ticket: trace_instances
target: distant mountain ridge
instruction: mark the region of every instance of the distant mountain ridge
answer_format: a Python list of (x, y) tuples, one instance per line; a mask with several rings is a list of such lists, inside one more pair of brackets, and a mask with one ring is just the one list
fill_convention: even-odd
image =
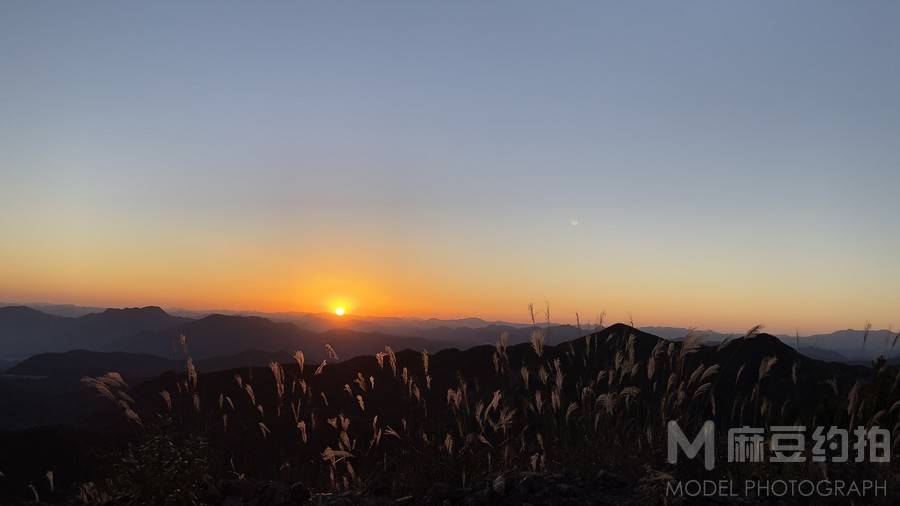
[(321, 360), (325, 358), (324, 345), (331, 344), (343, 358), (379, 352), (386, 345), (402, 348), (424, 349), (450, 346), (450, 343), (429, 340), (417, 337), (398, 336), (345, 329), (334, 329), (323, 332), (308, 331), (288, 322), (277, 322), (254, 316), (211, 315), (204, 318), (160, 331), (139, 333), (117, 341), (110, 346), (114, 349), (148, 353), (163, 356), (182, 356), (178, 344), (179, 336), (185, 336), (187, 349), (195, 359), (232, 355), (252, 349), (268, 352), (301, 350), (312, 360)]
[(84, 350), (73, 350), (60, 353), (45, 353), (32, 356), (4, 371), (0, 371), (4, 376), (26, 376), (36, 378), (65, 378), (77, 380), (85, 376), (98, 376), (110, 371), (116, 371), (123, 375), (127, 381), (150, 378), (168, 370), (176, 370), (184, 367), (184, 363), (152, 355), (122, 352), (100, 352)]
[(0, 302), (0, 307), (17, 306), (24, 306), (35, 309), (42, 312), (56, 316), (69, 317), (76, 317), (83, 316), (87, 314), (103, 312), (107, 308), (103, 307), (85, 306), (81, 306), (72, 304), (61, 304), (33, 302), (25, 303), (10, 303)]
[[(870, 360), (882, 355), (889, 359), (896, 358), (900, 353), (900, 342), (894, 347), (894, 342), (898, 334), (888, 330), (871, 330), (867, 332), (863, 330), (845, 329), (826, 334), (820, 334), (808, 336), (802, 336), (796, 339), (801, 346), (809, 346), (836, 352), (850, 360)], [(782, 339), (793, 345), (794, 338), (786, 338)]]
[[(199, 315), (195, 317), (174, 315), (156, 306), (137, 308), (109, 309), (77, 316), (61, 316), (25, 306), (0, 307), (0, 358), (5, 362), (21, 360), (36, 353), (59, 352), (77, 349), (147, 353), (170, 358), (178, 357), (177, 339), (183, 334), (187, 337), (190, 349), (197, 359), (232, 355), (252, 349), (270, 352), (303, 349), (312, 359), (321, 360), (323, 344), (331, 339), (345, 357), (378, 352), (375, 340), (395, 347), (436, 350), (446, 347), (467, 347), (495, 343), (504, 332), (512, 344), (530, 341), (533, 325), (488, 321), (478, 318), (464, 318), (451, 320), (392, 317), (338, 316), (325, 313), (267, 313)], [(826, 334), (801, 337), (777, 336), (782, 341), (809, 356), (829, 361), (862, 362), (883, 355), (891, 361), (900, 357), (900, 351), (892, 347), (897, 334), (886, 330), (865, 331), (848, 329)], [(678, 341), (690, 332), (714, 343), (740, 336), (707, 330), (654, 326), (641, 328), (648, 333)], [(567, 325), (552, 324), (544, 329), (548, 345), (576, 338), (596, 329)], [(91, 308), (66, 305), (41, 305), (56, 312), (75, 314)]]
[(105, 350), (108, 343), (136, 332), (147, 331), (157, 331), (187, 322), (187, 319), (170, 315), (158, 307), (152, 306), (138, 308), (110, 309), (77, 317), (65, 317), (52, 315), (24, 306), (0, 307), (0, 352), (6, 357), (23, 357), (37, 353), (53, 351), (66, 351), (79, 348), (98, 350)]
[(711, 330), (705, 330), (676, 327), (658, 326), (648, 326), (646, 327), (640, 327), (640, 330), (670, 340), (679, 340), (690, 334), (701, 337), (705, 340), (711, 342), (720, 342), (730, 338), (739, 337), (741, 334), (733, 333), (723, 333)]
[[(387, 316), (369, 316), (349, 314), (340, 318), (333, 313), (317, 312), (270, 312), (246, 310), (213, 309), (199, 310), (172, 307), (163, 309), (170, 315), (193, 319), (199, 319), (216, 314), (232, 316), (257, 316), (276, 321), (286, 321), (295, 323), (308, 330), (321, 331), (337, 328), (351, 328), (355, 330), (386, 333), (394, 335), (408, 334), (418, 329), (442, 327), (482, 327), (492, 325), (500, 325), (520, 328), (532, 326), (531, 324), (494, 320), (487, 320), (476, 317), (450, 318), (449, 319)], [(0, 307), (13, 306), (26, 306), (54, 316), (74, 317), (103, 312), (106, 308), (68, 304), (38, 303), (0, 303)]]
[[(16, 377), (43, 378), (77, 380), (85, 376), (99, 376), (111, 371), (119, 372), (128, 382), (152, 378), (168, 371), (185, 371), (186, 361), (182, 359), (170, 359), (144, 353), (114, 352), (103, 352), (84, 350), (73, 350), (67, 352), (38, 354), (30, 357), (5, 370), (0, 369), (0, 377), (12, 378)], [(245, 367), (264, 367), (271, 361), (288, 362), (293, 360), (290, 353), (284, 351), (270, 352), (259, 350), (248, 350), (232, 355), (211, 357), (193, 362), (197, 368), (206, 371), (215, 371)]]
[[(806, 336), (795, 336), (781, 335), (773, 336), (809, 357), (825, 361), (842, 362), (855, 362), (871, 360), (883, 355), (890, 360), (900, 358), (900, 347), (893, 346), (898, 333), (888, 330), (871, 330), (867, 333), (863, 330), (846, 329), (826, 334), (818, 334)], [(720, 343), (726, 340), (741, 337), (739, 333), (728, 334), (709, 330), (702, 330), (673, 327), (640, 327), (644, 331), (671, 340), (680, 340), (690, 333), (712, 343)]]
[(306, 330), (321, 332), (333, 329), (351, 329), (359, 331), (398, 335), (418, 336), (422, 331), (441, 327), (448, 328), (470, 327), (479, 328), (493, 325), (520, 328), (530, 327), (530, 324), (514, 323), (502, 321), (490, 321), (475, 317), (455, 319), (423, 318), (380, 316), (367, 316), (350, 314), (343, 316), (338, 316), (332, 313), (277, 312), (273, 313), (250, 311), (199, 311), (172, 309), (170, 313), (195, 318), (200, 318), (213, 314), (220, 314), (232, 316), (256, 316), (276, 321), (293, 323)]
[[(235, 355), (252, 349), (268, 353), (302, 351), (312, 360), (323, 360), (324, 344), (332, 344), (343, 357), (375, 353), (387, 345), (399, 348), (434, 349), (452, 346), (452, 342), (413, 336), (401, 336), (347, 329), (332, 329), (322, 332), (300, 328), (294, 323), (271, 320), (256, 316), (210, 315), (196, 320), (170, 315), (158, 307), (111, 309), (74, 318), (50, 315), (24, 306), (0, 307), (0, 352), (6, 357), (21, 359), (31, 355), (82, 349), (101, 352), (143, 353), (171, 359), (184, 359), (185, 353), (180, 343), (181, 335), (185, 337), (187, 350), (196, 360)], [(496, 340), (499, 332), (491, 340)]]
[[(128, 383), (154, 382), (160, 375), (185, 372), (185, 357), (178, 352), (166, 355), (172, 340), (183, 332), (190, 334), (188, 341), (196, 368), (204, 375), (231, 377), (229, 372), (264, 367), (271, 361), (289, 365), (294, 363), (290, 350), (302, 349), (313, 367), (324, 358), (324, 343), (333, 344), (342, 360), (330, 361), (325, 371), (351, 371), (372, 361), (372, 355), (390, 346), (408, 363), (420, 362), (422, 350), (429, 349), (436, 369), (451, 374), (445, 378), (435, 374), (436, 386), (455, 381), (454, 367), (474, 378), (484, 377), (490, 369), (494, 346), (481, 344), (461, 349), (446, 341), (343, 330), (334, 330), (322, 333), (308, 332), (288, 323), (269, 321), (263, 318), (214, 315), (162, 331), (139, 333), (120, 345), (132, 349), (149, 348), (138, 352), (105, 352), (81, 350), (34, 355), (0, 374), (0, 389), (6, 400), (0, 403), (0, 412), (11, 406), (20, 406), (0, 418), (0, 427), (26, 427), (34, 423), (52, 423), (45, 410), (60, 406), (59, 420), (76, 423), (99, 407), (79, 384), (82, 376), (99, 376), (110, 371), (120, 372)], [(801, 360), (815, 368), (852, 375), (852, 366), (843, 364), (826, 365), (830, 360), (821, 361), (798, 352), (775, 336), (760, 334), (750, 339), (736, 338), (718, 346), (705, 346), (697, 354), (713, 362), (732, 363), (751, 363), (755, 369), (764, 356), (773, 356), (786, 362)], [(591, 334), (593, 340), (634, 335), (637, 356), (645, 356), (653, 345), (665, 339), (622, 324), (617, 324)], [(578, 355), (586, 342), (584, 334), (566, 339), (564, 332), (578, 334), (578, 328), (550, 328), (550, 336), (555, 338), (546, 342), (545, 351), (550, 356), (568, 350)], [(532, 329), (521, 329), (509, 339), (510, 356), (526, 354), (531, 347), (527, 339)], [(251, 342), (270, 349), (246, 349)], [(611, 355), (600, 354), (603, 360), (610, 360)], [(30, 317), (43, 318), (27, 311)], [(263, 373), (256, 376), (268, 378), (268, 374)], [(609, 348), (610, 354), (619, 348)]]

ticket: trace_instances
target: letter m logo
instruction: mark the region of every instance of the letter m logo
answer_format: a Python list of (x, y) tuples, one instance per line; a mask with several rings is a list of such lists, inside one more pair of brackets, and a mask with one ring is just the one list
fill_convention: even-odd
[(702, 448), (704, 451), (704, 466), (706, 470), (712, 470), (714, 466), (715, 453), (714, 448), (714, 423), (710, 420), (706, 421), (693, 441), (689, 441), (681, 429), (677, 422), (673, 420), (668, 422), (667, 429), (667, 438), (668, 444), (667, 461), (671, 464), (676, 464), (678, 460), (678, 448), (682, 450), (687, 458), (694, 459)]

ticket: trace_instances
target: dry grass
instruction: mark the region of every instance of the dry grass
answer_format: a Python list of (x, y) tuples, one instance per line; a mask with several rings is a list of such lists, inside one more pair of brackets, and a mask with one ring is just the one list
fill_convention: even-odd
[[(174, 394), (164, 389), (159, 415), (178, 419), (184, 428), (215, 441), (237, 473), (254, 472), (270, 477), (289, 476), (317, 487), (337, 491), (366, 488), (384, 479), (395, 494), (411, 490), (436, 480), (465, 484), (510, 470), (588, 469), (611, 468), (633, 477), (647, 476), (648, 465), (663, 473), (702, 473), (688, 463), (674, 469), (664, 465), (665, 427), (673, 419), (687, 432), (696, 432), (706, 419), (714, 419), (730, 426), (770, 424), (815, 425), (821, 422), (849, 427), (855, 424), (900, 426), (900, 371), (876, 364), (873, 382), (852, 384), (810, 376), (799, 355), (785, 363), (771, 355), (752, 363), (732, 363), (740, 350), (759, 334), (759, 326), (749, 330), (744, 337), (715, 349), (703, 347), (702, 338), (692, 333), (681, 342), (651, 341), (628, 332), (588, 335), (575, 346), (547, 347), (543, 330), (535, 324), (528, 352), (512, 354), (507, 335), (500, 335), (491, 357), (493, 378), (469, 378), (455, 371), (455, 381), (440, 391), (433, 389), (432, 376), (452, 377), (451, 371), (437, 369), (427, 350), (402, 360), (389, 346), (372, 358), (375, 375), (356, 371), (338, 379), (339, 367), (326, 369), (327, 359), (310, 375), (302, 351), (294, 353), (295, 367), (269, 363), (273, 392), (259, 399), (251, 384), (238, 375), (227, 391), (207, 393), (219, 401), (200, 406), (203, 388), (190, 357)], [(143, 426), (123, 378), (111, 372), (98, 378), (84, 378), (84, 383), (112, 401), (138, 426)], [(792, 387), (812, 388), (823, 401), (818, 409), (803, 413), (785, 393), (785, 377)], [(82, 496), (101, 497), (96, 485), (84, 484)], [(704, 363), (704, 358), (715, 352), (727, 357), (719, 363)], [(326, 380), (344, 385), (340, 395), (326, 389)], [(327, 357), (337, 360), (335, 349), (326, 345)]]

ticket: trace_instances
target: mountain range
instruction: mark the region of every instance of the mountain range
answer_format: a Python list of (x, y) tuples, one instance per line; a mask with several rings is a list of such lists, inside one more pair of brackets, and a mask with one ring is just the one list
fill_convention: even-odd
[[(192, 317), (171, 314), (158, 307), (110, 309), (74, 316), (52, 314), (23, 306), (0, 307), (0, 349), (5, 362), (0, 363), (0, 393), (18, 407), (0, 421), (0, 427), (20, 427), (53, 420), (44, 409), (46, 405), (65, 405), (61, 412), (74, 413), (69, 422), (97, 408), (95, 401), (87, 398), (78, 381), (84, 376), (96, 376), (115, 370), (130, 382), (140, 382), (170, 371), (184, 371), (185, 358), (190, 355), (199, 370), (206, 372), (265, 366), (271, 362), (288, 363), (294, 350), (302, 350), (310, 363), (319, 363), (326, 358), (325, 345), (330, 345), (339, 356), (338, 363), (357, 356), (374, 355), (388, 346), (396, 350), (428, 350), (433, 353), (447, 349), (474, 349), (484, 344), (494, 345), (503, 334), (511, 347), (530, 341), (533, 327), (474, 319), (451, 320), (388, 318), (338, 318), (325, 315), (293, 315), (295, 321), (276, 320), (260, 316), (215, 314)], [(804, 356), (822, 361), (864, 364), (872, 357), (889, 352), (895, 335), (887, 331), (861, 331), (847, 330), (825, 335), (799, 338), (774, 337), (783, 347), (793, 347)], [(711, 344), (720, 344), (735, 336), (714, 332), (672, 327), (647, 327), (640, 331), (677, 342), (692, 332)], [(550, 347), (584, 336), (589, 331), (566, 324), (543, 327), (544, 341)], [(55, 307), (53, 310), (79, 314), (75, 306)], [(301, 326), (298, 321), (314, 322), (315, 331)], [(374, 332), (373, 327), (395, 333)]]
[[(0, 443), (28, 448), (20, 441), (61, 441), (55, 447), (89, 440), (91, 434), (128, 434), (127, 422), (115, 412), (118, 407), (84, 386), (80, 378), (118, 371), (129, 384), (139, 415), (149, 421), (163, 408), (163, 391), (170, 394), (177, 406), (201, 406), (205, 413), (233, 400), (236, 407), (228, 419), (239, 441), (256, 441), (260, 416), (266, 416), (272, 446), (243, 460), (242, 471), (257, 474), (274, 465), (266, 460), (279, 452), (271, 450), (296, 444), (296, 424), (289, 424), (290, 432), (279, 431), (276, 377), (267, 362), (279, 362), (290, 379), (303, 374), (283, 346), (308, 345), (311, 358), (327, 341), (343, 356), (317, 373), (315, 362), (308, 362), (305, 377), (310, 393), (304, 399), (304, 409), (316, 409), (322, 420), (350, 415), (354, 427), (370, 427), (369, 413), (376, 413), (385, 427), (403, 427), (410, 408), (406, 399), (417, 399), (420, 390), (426, 413), (435, 413), (435, 420), (443, 420), (452, 390), (470, 388), (472, 396), (483, 397), (504, 388), (524, 402), (530, 395), (521, 391), (520, 367), (532, 370), (532, 383), (546, 382), (547, 367), (564, 368), (565, 374), (556, 373), (559, 395), (572, 400), (584, 394), (584, 382), (627, 381), (621, 403), (646, 402), (648, 413), (659, 404), (643, 398), (665, 390), (672, 373), (653, 374), (656, 367), (672, 368), (677, 357), (684, 356), (683, 383), (693, 384), (705, 370), (716, 372), (713, 389), (708, 392), (721, 420), (744, 416), (743, 409), (759, 397), (781, 408), (767, 414), (780, 424), (800, 413), (847, 411), (841, 403), (855, 383), (872, 380), (873, 368), (811, 359), (803, 355), (776, 336), (761, 334), (701, 346), (683, 339), (667, 339), (618, 323), (586, 336), (564, 339), (565, 332), (578, 332), (563, 326), (548, 328), (551, 338), (537, 355), (531, 343), (521, 342), (529, 330), (486, 325), (484, 333), (505, 332), (511, 337), (499, 360), (500, 348), (488, 344), (458, 350), (448, 342), (348, 330), (306, 331), (292, 324), (253, 317), (214, 315), (194, 320), (170, 320), (174, 326), (160, 330), (146, 330), (124, 337), (103, 340), (110, 346), (157, 352), (165, 356), (136, 352), (75, 351), (34, 355), (0, 374)], [(0, 456), (0, 467), (10, 471), (8, 481), (22, 488), (27, 479), (51, 465), (63, 480), (71, 480), (81, 468), (74, 458), (88, 459), (92, 450), (79, 447), (56, 453), (50, 460), (27, 459), (23, 451)], [(144, 308), (120, 313), (100, 313), (87, 324), (74, 317), (68, 322), (19, 309), (9, 311), (40, 329), (42, 324), (88, 326), (111, 336), (115, 327), (97, 324), (129, 314), (148, 326), (167, 316), (157, 308)], [(185, 332), (201, 387), (196, 397), (181, 394), (186, 388), (184, 350), (171, 351), (171, 341)], [(327, 441), (329, 424), (310, 425), (311, 441)], [(396, 354), (374, 356), (370, 350), (384, 351), (384, 338), (393, 340)], [(351, 392), (365, 394), (365, 404), (346, 392), (363, 377), (362, 385)], [(526, 412), (516, 416), (512, 410), (510, 417), (518, 416), (516, 424), (531, 428)], [(421, 344), (436, 345), (427, 361), (421, 352)], [(29, 427), (49, 426), (61, 436)], [(253, 343), (261, 346), (252, 351), (234, 352)], [(513, 367), (503, 375), (496, 372), (503, 363)], [(470, 329), (468, 339), (480, 339), (483, 335)], [(434, 337), (450, 336), (445, 329), (434, 333)], [(516, 380), (520, 386), (502, 384)]]
[[(503, 333), (511, 344), (527, 342), (533, 330), (531, 325), (466, 318), (452, 320), (361, 316), (349, 315), (342, 317), (324, 313), (208, 313), (180, 310), (177, 315), (155, 306), (138, 308), (104, 309), (67, 305), (46, 305), (0, 307), (0, 370), (35, 354), (65, 352), (78, 349), (105, 352), (144, 353), (171, 359), (182, 359), (187, 349), (195, 360), (225, 357), (253, 350), (265, 353), (304, 351), (311, 360), (324, 359), (324, 343), (332, 344), (343, 357), (375, 353), (385, 345), (398, 349), (410, 348), (434, 351), (449, 347), (467, 348), (496, 342)], [(864, 362), (881, 355), (893, 358), (896, 334), (887, 330), (864, 331), (848, 329), (827, 334), (800, 337), (776, 336), (781, 340), (807, 356), (827, 361)], [(709, 330), (698, 331), (685, 328), (656, 326), (641, 328), (644, 332), (677, 341), (692, 333), (712, 343), (718, 343), (737, 336)], [(597, 329), (558, 324), (545, 326), (545, 341), (551, 345), (573, 339)], [(186, 348), (180, 343), (181, 335), (186, 339)]]

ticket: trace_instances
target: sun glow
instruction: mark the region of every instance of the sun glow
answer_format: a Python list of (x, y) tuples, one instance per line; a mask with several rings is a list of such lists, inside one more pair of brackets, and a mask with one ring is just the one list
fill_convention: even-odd
[(344, 316), (346, 311), (344, 307), (336, 307), (334, 311), (337, 316)]

